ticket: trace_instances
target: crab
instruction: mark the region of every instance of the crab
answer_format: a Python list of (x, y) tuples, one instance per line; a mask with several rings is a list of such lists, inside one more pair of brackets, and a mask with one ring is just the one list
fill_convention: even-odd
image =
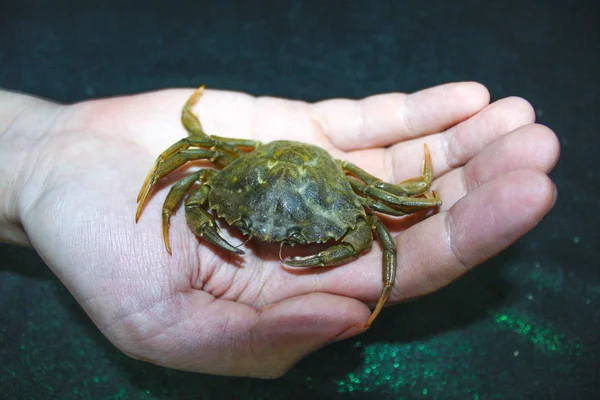
[(187, 225), (198, 238), (204, 239), (219, 248), (240, 255), (245, 253), (227, 241), (219, 228), (211, 211), (250, 239), (293, 246), (324, 242), (328, 247), (314, 255), (289, 257), (281, 260), (290, 267), (321, 267), (341, 265), (356, 259), (372, 247), (375, 232), (382, 246), (382, 292), (364, 328), (369, 328), (387, 301), (396, 277), (397, 252), (394, 237), (375, 213), (400, 216), (441, 206), (441, 199), (435, 191), (429, 192), (433, 174), (431, 157), (426, 144), (421, 175), (396, 184), (384, 182), (348, 161), (336, 160), (325, 150), (311, 144), (285, 140), (278, 140), (264, 144), (259, 141), (221, 137), (205, 133), (199, 119), (192, 110), (204, 90), (202, 85), (183, 105), (181, 121), (190, 136), (180, 140), (160, 154), (142, 186), (137, 199), (138, 205), (135, 218), (137, 224), (146, 201), (157, 181), (192, 160), (209, 160), (217, 169), (204, 168), (183, 177), (172, 186), (162, 206), (162, 223), (163, 237), (167, 252), (172, 253), (169, 238), (170, 217), (184, 201)]

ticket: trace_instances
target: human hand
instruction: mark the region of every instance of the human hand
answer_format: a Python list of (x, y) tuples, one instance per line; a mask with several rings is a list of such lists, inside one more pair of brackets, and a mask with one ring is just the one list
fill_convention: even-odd
[[(381, 291), (381, 251), (377, 241), (372, 250), (352, 263), (331, 268), (299, 272), (283, 266), (278, 257), (279, 247), (248, 242), (241, 263), (196, 238), (188, 228), (182, 211), (171, 218), (172, 257), (166, 252), (162, 238), (160, 209), (170, 185), (157, 187), (137, 226), (134, 222), (137, 193), (156, 156), (186, 134), (179, 120), (181, 107), (193, 91), (180, 89), (61, 106), (29, 98), (0, 139), (0, 180), (4, 195), (0, 200), (6, 215), (0, 215), (0, 237), (24, 243), (28, 240), (111, 342), (128, 355), (173, 368), (216, 374), (273, 377), (285, 372), (303, 356), (328, 343), (358, 334), (370, 314), (366, 303), (375, 303)], [(269, 98), (254, 98), (245, 94), (207, 90), (195, 110), (209, 134), (266, 141), (278, 139), (300, 140), (324, 147), (336, 158), (349, 160), (388, 182), (398, 182), (419, 173), (425, 142), (431, 150), (435, 180), (431, 188), (441, 194), (443, 204), (438, 213), (418, 223), (416, 217), (396, 218), (381, 217), (394, 235), (398, 248), (398, 272), (389, 303), (433, 292), (505, 248), (536, 225), (554, 204), (554, 186), (546, 175), (557, 161), (560, 146), (550, 129), (534, 124), (534, 109), (523, 99), (507, 98), (490, 105), (488, 92), (479, 84), (463, 83), (440, 86), (410, 95), (390, 94), (375, 96), (360, 101), (330, 100), (314, 104)], [(164, 179), (172, 183), (177, 176)]]

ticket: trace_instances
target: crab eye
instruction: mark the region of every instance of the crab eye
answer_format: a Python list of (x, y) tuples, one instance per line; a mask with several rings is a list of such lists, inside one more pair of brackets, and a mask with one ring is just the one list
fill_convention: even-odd
[(296, 231), (293, 231), (288, 233), (288, 238), (287, 242), (291, 245), (293, 246), (297, 244), (306, 244), (307, 242), (305, 238), (300, 233)]

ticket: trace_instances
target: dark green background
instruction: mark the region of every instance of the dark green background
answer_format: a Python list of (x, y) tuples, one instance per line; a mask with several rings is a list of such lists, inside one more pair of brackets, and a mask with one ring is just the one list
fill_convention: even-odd
[(559, 188), (559, 200), (553, 211), (536, 229), (506, 251), (438, 293), (385, 311), (368, 334), (330, 346), (307, 358), (282, 379), (271, 381), (217, 377), (178, 372), (128, 359), (103, 338), (82, 310), (32, 250), (0, 245), (0, 399), (304, 399), (309, 398), (474, 399), (593, 399), (600, 390), (600, 256), (595, 249), (600, 245), (599, 222), (600, 197), (599, 140), (600, 1), (481, 2), (413, 1), (299, 1), (137, 2), (5, 1), (0, 1), (0, 86), (68, 102), (103, 96), (206, 83), (210, 87), (245, 91), (255, 94), (315, 100), (331, 97), (362, 97), (379, 92), (412, 91), (450, 81), (475, 80), (487, 85), (494, 99), (517, 94), (533, 103), (540, 123), (550, 126), (560, 137), (563, 155), (552, 176)]

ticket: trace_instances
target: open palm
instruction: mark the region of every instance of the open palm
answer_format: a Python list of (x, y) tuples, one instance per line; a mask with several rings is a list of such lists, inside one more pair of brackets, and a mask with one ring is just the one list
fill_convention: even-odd
[[(21, 175), (28, 178), (22, 194), (22, 223), (31, 243), (77, 299), (102, 332), (121, 350), (136, 358), (179, 369), (219, 374), (267, 377), (280, 375), (302, 357), (327, 343), (359, 333), (370, 313), (367, 305), (377, 301), (381, 288), (381, 249), (378, 245), (354, 262), (334, 268), (299, 270), (284, 267), (278, 256), (279, 247), (251, 242), (244, 244), (245, 257), (239, 258), (197, 239), (187, 227), (183, 211), (171, 217), (171, 257), (164, 248), (161, 227), (161, 207), (171, 183), (198, 164), (185, 166), (161, 181), (148, 202), (138, 224), (134, 220), (137, 192), (158, 154), (187, 134), (179, 121), (181, 108), (193, 90), (181, 89), (61, 106), (49, 105), (53, 118), (31, 150), (31, 158)], [(425, 142), (431, 150), (435, 180), (431, 188), (440, 193), (444, 203), (438, 212), (421, 222), (419, 217), (381, 217), (395, 237), (398, 248), (398, 272), (390, 303), (436, 290), (503, 249), (537, 224), (553, 205), (554, 186), (546, 175), (558, 159), (558, 143), (552, 131), (535, 123), (532, 107), (520, 98), (508, 98), (490, 105), (487, 90), (474, 82), (440, 86), (410, 95), (394, 93), (370, 97), (359, 101), (335, 99), (314, 104), (270, 98), (256, 98), (240, 93), (206, 90), (195, 109), (208, 133), (220, 136), (255, 139), (265, 143), (279, 138), (314, 143), (328, 150), (335, 158), (348, 160), (388, 182), (396, 183), (419, 173)], [(221, 226), (234, 244), (245, 240), (235, 230)]]

